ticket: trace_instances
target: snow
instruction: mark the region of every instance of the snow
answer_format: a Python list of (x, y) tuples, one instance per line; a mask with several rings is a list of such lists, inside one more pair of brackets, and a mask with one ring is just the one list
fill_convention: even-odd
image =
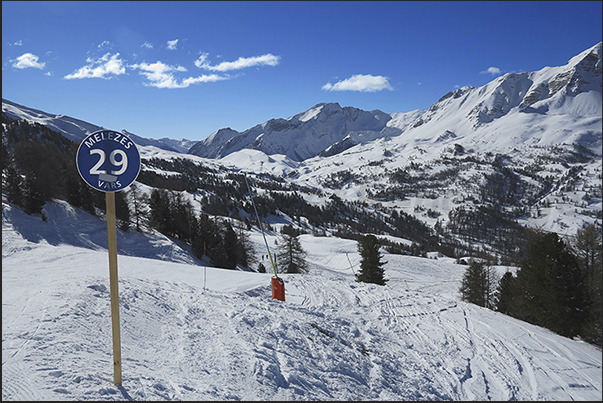
[[(302, 246), (308, 251), (309, 274), (284, 275), (287, 301), (271, 300), (269, 274), (204, 267), (182, 247), (157, 234), (118, 233), (118, 259), (123, 385), (113, 386), (112, 346), (106, 223), (58, 200), (45, 205), (47, 223), (3, 201), (2, 230), (2, 400), (489, 400), (602, 400), (601, 350), (579, 340), (572, 340), (501, 314), (460, 301), (458, 291), (464, 267), (447, 258), (430, 259), (384, 253), (387, 286), (354, 282), (360, 259), (356, 242), (337, 238), (301, 235)], [(264, 249), (261, 233), (256, 230), (249, 233), (260, 255)], [(268, 233), (268, 242), (274, 245), (275, 233)]]
[[(25, 120), (43, 125), (48, 127), (52, 130), (59, 132), (69, 139), (78, 143), (90, 134), (96, 131), (103, 129), (103, 127), (79, 120), (68, 116), (52, 114), (17, 104), (6, 99), (2, 99), (2, 111), (7, 114), (10, 118), (17, 120)], [(135, 141), (137, 145), (154, 146), (173, 151), (182, 153), (186, 153), (195, 142), (187, 139), (175, 140), (170, 138), (152, 139), (141, 137), (122, 129), (121, 132), (128, 136)]]
[[(564, 338), (542, 328), (460, 301), (458, 290), (465, 267), (432, 252), (428, 258), (385, 254), (386, 287), (354, 282), (360, 259), (356, 242), (334, 237), (301, 236), (302, 245), (308, 252), (309, 274), (285, 276), (286, 302), (271, 300), (270, 274), (212, 268), (190, 254), (188, 247), (157, 233), (117, 232), (123, 386), (113, 386), (106, 224), (59, 199), (45, 206), (46, 223), (2, 201), (3, 400), (601, 400), (601, 350), (581, 341)], [(209, 137), (237, 151), (216, 160), (181, 153), (190, 145), (187, 140), (147, 140), (137, 143), (142, 158), (187, 159), (219, 171), (225, 168), (257, 175), (266, 172), (320, 190), (326, 177), (347, 170), (356, 179), (322, 195), (301, 193), (310, 203), (321, 205), (331, 192), (347, 200), (367, 201), (366, 192), (387, 185), (388, 170), (435, 161), (459, 144), (477, 158), (500, 152), (522, 168), (549, 152), (546, 146), (579, 143), (601, 156), (601, 93), (594, 75), (579, 62), (592, 53), (601, 54), (600, 43), (560, 67), (547, 67), (532, 73), (507, 74), (480, 88), (464, 87), (444, 96), (429, 109), (402, 113), (366, 112), (336, 104), (320, 104), (289, 119), (276, 119), (248, 130), (241, 141), (233, 129), (222, 129)], [(582, 182), (571, 191), (563, 191), (561, 181), (543, 197), (537, 215), (521, 219), (519, 223), (572, 236), (589, 218), (577, 210), (601, 211), (601, 197), (583, 198), (591, 184), (600, 184), (601, 159), (580, 165)], [(436, 220), (419, 212), (436, 209), (444, 219), (464, 195), (456, 184), (433, 198), (422, 194), (381, 204), (417, 215), (430, 226)], [(3, 100), (3, 110), (16, 118), (38, 121), (77, 139), (92, 130), (92, 124), (27, 108)], [(576, 70), (580, 79), (593, 79), (576, 94), (570, 85), (550, 95), (548, 85), (571, 69)], [(361, 143), (333, 156), (305, 158), (343, 139)], [(554, 160), (542, 166), (541, 174), (561, 177), (569, 168)], [(258, 255), (264, 255), (265, 247), (260, 231), (248, 232)], [(483, 173), (471, 167), (458, 173), (461, 180)], [(255, 140), (264, 150), (244, 148)], [(274, 245), (276, 232), (267, 232), (268, 243)], [(278, 232), (286, 217), (270, 225)], [(516, 267), (496, 267), (500, 275)], [(300, 136), (300, 122), (307, 127), (306, 136)], [(151, 188), (141, 184), (139, 190), (149, 193)], [(409, 244), (407, 240), (388, 237), (393, 241)], [(346, 119), (334, 119), (334, 113), (345, 115)], [(292, 143), (296, 155), (286, 153)], [(272, 135), (264, 130), (270, 122)], [(434, 165), (434, 172), (447, 166)], [(347, 130), (338, 130), (344, 120)], [(198, 214), (199, 202), (192, 203)]]
[(318, 105), (308, 110), (300, 117), (299, 116), (299, 121), (304, 122), (306, 122), (317, 117), (324, 105)]
[(251, 149), (243, 149), (227, 155), (219, 160), (225, 165), (233, 169), (240, 169), (252, 172), (265, 172), (277, 176), (286, 176), (292, 171), (299, 166), (298, 162), (293, 161), (284, 155), (280, 154), (274, 154), (269, 156), (262, 151)]
[(19, 105), (10, 101), (2, 99), (2, 111), (11, 118), (19, 120), (23, 119), (41, 124), (46, 126), (53, 130), (61, 133), (70, 140), (78, 142), (84, 138), (89, 134), (93, 132), (101, 129), (101, 127), (66, 116), (62, 115), (55, 115), (31, 108)]

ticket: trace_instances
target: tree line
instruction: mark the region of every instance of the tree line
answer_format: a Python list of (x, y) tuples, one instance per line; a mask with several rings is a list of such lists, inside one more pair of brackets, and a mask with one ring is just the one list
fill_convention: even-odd
[[(116, 192), (116, 217), (119, 228), (127, 232), (132, 227), (139, 232), (154, 230), (189, 245), (193, 255), (200, 259), (207, 258), (212, 265), (223, 268), (249, 267), (258, 262), (257, 271), (266, 272), (264, 262), (257, 258), (247, 232), (242, 228), (251, 229), (252, 204), (244, 202), (243, 176), (230, 175), (228, 184), (217, 179), (216, 171), (182, 159), (167, 161), (153, 159), (151, 165), (185, 174), (165, 177), (144, 170), (128, 192)], [(3, 114), (2, 168), (3, 176), (3, 189), (8, 201), (24, 209), (27, 214), (40, 214), (44, 220), (43, 206), (53, 198), (63, 199), (95, 216), (102, 215), (106, 207), (103, 193), (90, 188), (80, 177), (74, 163), (77, 144), (45, 126), (21, 120), (13, 120)], [(309, 215), (317, 226), (326, 214), (344, 219), (353, 209), (348, 208), (341, 199), (335, 198), (327, 209), (322, 210), (307, 204), (297, 193), (290, 196), (278, 191), (286, 189), (268, 178), (272, 190), (269, 197), (259, 197), (259, 208), (261, 217), (276, 213), (279, 206), (294, 217)], [(276, 243), (276, 270), (282, 273), (303, 273), (307, 271), (306, 255), (299, 238), (301, 231), (287, 225), (282, 228)], [(190, 201), (182, 192), (195, 192), (200, 182), (213, 191), (211, 195), (200, 200), (201, 212), (196, 214)], [(152, 185), (150, 193), (143, 191), (141, 183)], [(231, 201), (234, 192), (239, 203)], [(238, 222), (242, 224), (236, 228), (230, 222)]]
[[(196, 177), (196, 181), (186, 181), (179, 176), (174, 180), (157, 175), (143, 175), (143, 179), (156, 185), (149, 193), (142, 190), (141, 181), (134, 182), (128, 191), (116, 192), (116, 220), (120, 229), (127, 232), (133, 226), (136, 231), (156, 231), (189, 245), (192, 253), (199, 259), (207, 258), (212, 265), (223, 268), (249, 267), (258, 260), (247, 235), (242, 226), (234, 228), (232, 224), (238, 218), (248, 230), (252, 224), (247, 218), (243, 220), (235, 206), (224, 202), (225, 198), (215, 195), (201, 199), (201, 213), (196, 215), (189, 199), (183, 196), (183, 192), (196, 190), (197, 181), (201, 180), (220, 194), (225, 185), (216, 179), (216, 170), (204, 167), (203, 174)], [(39, 214), (44, 221), (43, 206), (53, 198), (64, 199), (72, 205), (96, 216), (102, 216), (106, 207), (104, 194), (88, 186), (80, 177), (74, 162), (78, 144), (42, 125), (21, 120), (13, 120), (3, 113), (2, 170), (2, 180), (3, 190), (9, 202), (22, 208), (28, 214)], [(296, 232), (290, 227), (280, 234), (276, 260), (283, 272), (302, 272), (306, 271), (305, 254)], [(153, 164), (187, 172), (189, 177), (199, 173), (198, 166), (183, 159), (163, 163), (157, 158)], [(249, 206), (243, 205), (246, 210), (251, 211)], [(226, 219), (232, 215), (236, 219)]]
[[(44, 204), (54, 198), (62, 199), (79, 208), (93, 215), (97, 215), (107, 207), (102, 193), (91, 188), (81, 179), (74, 162), (78, 144), (42, 125), (21, 120), (13, 120), (3, 113), (2, 118), (3, 128), (2, 151), (2, 185), (8, 201), (22, 208), (28, 214), (41, 214), (44, 220), (43, 210)], [(122, 229), (128, 229), (130, 224), (129, 208), (122, 192), (117, 192), (116, 197), (116, 213), (118, 224)]]
[(564, 336), (572, 338), (578, 336), (591, 343), (601, 346), (603, 341), (602, 290), (602, 241), (601, 232), (593, 225), (589, 225), (577, 231), (576, 235), (567, 240), (562, 239), (557, 233), (534, 231), (528, 231), (528, 247), (516, 273), (508, 271), (499, 280), (490, 259), (471, 260), (463, 276), (460, 292), (463, 300), (488, 308), (549, 329)]

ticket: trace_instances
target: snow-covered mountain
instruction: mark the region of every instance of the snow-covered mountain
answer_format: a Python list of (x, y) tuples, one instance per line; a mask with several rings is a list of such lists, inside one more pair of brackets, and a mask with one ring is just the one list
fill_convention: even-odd
[[(68, 116), (52, 114), (18, 104), (2, 98), (2, 112), (12, 119), (19, 120), (25, 120), (46, 126), (53, 130), (63, 134), (67, 138), (78, 143), (82, 141), (87, 135), (103, 128), (103, 127), (74, 118)], [(120, 131), (134, 140), (138, 145), (147, 146), (153, 146), (167, 150), (175, 151), (185, 153), (195, 142), (187, 139), (176, 140), (169, 138), (155, 139), (151, 139), (139, 136), (129, 132), (124, 129)]]
[[(516, 220), (523, 225), (569, 235), (588, 223), (601, 224), (601, 142), (602, 136), (601, 47), (601, 42), (575, 56), (564, 66), (544, 68), (535, 72), (506, 74), (479, 88), (463, 87), (445, 95), (427, 110), (393, 114), (379, 132), (373, 127), (370, 141), (362, 141), (357, 131), (331, 145), (313, 157), (300, 161), (287, 150), (271, 155), (255, 148), (252, 141), (246, 149), (234, 147), (244, 137), (230, 131), (218, 149), (223, 153), (227, 144), (234, 145), (220, 161), (250, 173), (279, 173), (292, 183), (332, 193), (345, 200), (365, 202), (415, 215), (429, 226), (454, 226), (450, 213), (474, 214), (482, 206), (501, 205), (506, 215), (515, 209)], [(313, 108), (284, 121), (299, 121), (301, 117), (316, 117), (312, 131), (299, 134), (305, 139), (330, 130), (317, 119), (323, 109)], [(344, 122), (343, 107), (329, 105), (336, 114), (330, 116), (331, 122)], [(254, 129), (260, 131), (262, 124)]]
[(274, 154), (282, 154), (295, 161), (301, 161), (317, 155), (335, 144), (346, 141), (356, 143), (362, 141), (369, 141), (382, 136), (381, 132), (386, 126), (392, 116), (377, 110), (368, 112), (357, 108), (349, 107), (342, 108), (338, 103), (321, 103), (307, 110), (287, 119), (272, 119), (265, 123), (253, 127), (241, 133), (229, 128), (218, 130), (202, 141), (191, 147), (189, 153), (208, 158), (221, 158), (233, 152), (243, 149), (256, 149), (269, 155)]
[[(144, 160), (156, 158), (172, 161), (180, 158), (218, 170), (255, 175), (269, 174), (290, 188), (296, 188), (306, 203), (324, 207), (332, 195), (349, 202), (366, 203), (380, 212), (384, 221), (395, 212), (403, 212), (414, 216), (430, 228), (440, 227), (462, 236), (452, 215), (474, 214), (474, 209), (497, 207), (499, 213), (524, 226), (540, 228), (562, 234), (575, 234), (576, 229), (590, 223), (601, 225), (601, 140), (602, 136), (601, 63), (601, 42), (573, 57), (564, 66), (545, 67), (538, 71), (506, 74), (479, 88), (462, 87), (445, 95), (426, 110), (387, 114), (377, 110), (369, 112), (336, 104), (320, 104), (287, 119), (274, 119), (240, 133), (231, 129), (222, 129), (195, 145), (184, 155), (188, 143), (167, 139), (159, 141), (135, 137)], [(38, 122), (60, 131), (67, 137), (78, 139), (98, 127), (75, 119), (34, 110), (3, 100), (3, 110), (11, 117)], [(192, 174), (174, 172), (166, 173), (143, 162), (143, 169), (167, 175)], [(489, 234), (483, 233), (476, 238), (492, 241)], [(232, 204), (238, 204), (238, 195), (232, 193)]]
[(256, 149), (268, 155), (281, 154), (295, 161), (302, 161), (318, 155), (329, 156), (342, 152), (357, 144), (366, 144), (374, 140), (397, 138), (398, 144), (413, 141), (432, 141), (438, 152), (447, 145), (443, 141), (460, 143), (466, 147), (476, 147), (481, 151), (502, 152), (519, 145), (579, 144), (601, 154), (601, 42), (570, 59), (565, 66), (544, 68), (535, 72), (508, 73), (479, 88), (464, 87), (448, 93), (426, 110), (389, 114), (376, 110), (369, 112), (350, 107), (341, 107), (338, 103), (319, 104), (294, 116), (284, 119), (274, 119), (239, 133), (229, 128), (219, 130), (192, 147), (189, 152), (202, 157), (220, 158), (243, 149)]
[[(556, 144), (579, 144), (600, 155), (601, 151), (602, 80), (601, 51), (602, 43), (598, 44), (571, 58), (565, 66), (547, 67), (535, 72), (507, 73), (478, 88), (464, 87), (448, 93), (426, 110), (387, 114), (379, 110), (365, 111), (352, 107), (342, 107), (337, 103), (320, 103), (307, 110), (288, 118), (272, 119), (239, 133), (231, 128), (220, 129), (201, 141), (162, 139), (149, 139), (124, 131), (140, 145), (149, 145), (208, 158), (221, 158), (244, 149), (254, 149), (269, 155), (285, 155), (289, 160), (300, 162), (316, 156), (332, 156), (358, 145), (371, 144), (375, 141), (391, 140), (400, 147), (406, 144), (430, 143), (432, 153), (439, 155), (451, 142), (479, 151), (504, 152), (518, 146), (546, 146)], [(51, 114), (3, 100), (3, 112), (13, 119), (24, 119), (45, 125), (64, 134), (68, 138), (78, 141), (101, 127), (68, 116)]]
[(544, 68), (536, 72), (508, 73), (479, 88), (463, 87), (447, 94), (435, 103), (411, 125), (400, 129), (404, 132), (397, 143), (401, 143), (411, 138), (415, 141), (453, 141), (466, 147), (474, 147), (477, 151), (506, 152), (516, 146), (546, 146), (556, 144), (580, 144), (601, 156), (601, 117), (602, 113), (601, 42), (569, 60), (565, 66)]

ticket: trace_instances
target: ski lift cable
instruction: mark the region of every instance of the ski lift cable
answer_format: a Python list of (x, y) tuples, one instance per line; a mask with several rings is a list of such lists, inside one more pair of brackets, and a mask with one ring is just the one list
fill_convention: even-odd
[(354, 272), (353, 266), (351, 262), (347, 252), (346, 251), (346, 256), (350, 265), (350, 269), (351, 268), (354, 275), (355, 275), (355, 270)]
[(278, 278), (276, 267), (271, 254), (269, 246), (267, 242), (266, 238), (261, 221), (260, 220), (259, 216), (253, 197), (247, 178), (247, 175), (244, 175), (245, 181), (248, 189), (249, 195), (249, 199), (250, 197), (255, 212), (259, 227), (263, 237), (268, 254), (271, 264), (272, 265), (275, 277)]

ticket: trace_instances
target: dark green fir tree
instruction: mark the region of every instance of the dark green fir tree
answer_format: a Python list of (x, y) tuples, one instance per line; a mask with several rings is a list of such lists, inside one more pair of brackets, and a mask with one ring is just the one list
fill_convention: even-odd
[(356, 281), (384, 285), (388, 281), (384, 277), (384, 271), (383, 267), (387, 262), (382, 261), (382, 256), (380, 252), (380, 246), (377, 239), (374, 235), (366, 235), (362, 237), (358, 243), (358, 250), (361, 256), (360, 268), (360, 272), (356, 274)]

